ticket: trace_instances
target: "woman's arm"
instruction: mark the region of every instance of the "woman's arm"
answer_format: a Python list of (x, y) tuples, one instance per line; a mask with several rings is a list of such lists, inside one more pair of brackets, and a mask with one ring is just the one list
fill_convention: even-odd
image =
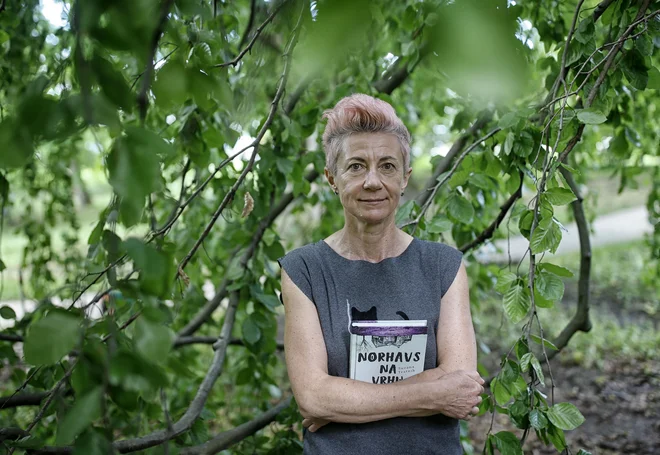
[(400, 416), (420, 416), (441, 413), (456, 418), (465, 418), (479, 401), (483, 381), (476, 372), (455, 371), (436, 379), (429, 377), (429, 381), (407, 382), (379, 385), (332, 376), (327, 373), (327, 353), (316, 309), (313, 303), (291, 280), (283, 269), (282, 274), (282, 292), (286, 315), (285, 336), (285, 352), (288, 371), (294, 394), (303, 417), (310, 419), (352, 423), (362, 423)]
[(469, 290), (467, 274), (464, 264), (461, 264), (452, 284), (443, 297), (441, 303), (437, 334), (438, 364), (441, 369), (446, 372), (461, 370), (477, 371), (477, 357), (476, 342), (470, 309)]

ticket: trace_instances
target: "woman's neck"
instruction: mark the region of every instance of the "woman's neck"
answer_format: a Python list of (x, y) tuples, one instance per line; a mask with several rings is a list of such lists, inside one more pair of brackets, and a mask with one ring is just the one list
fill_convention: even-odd
[(386, 258), (398, 256), (404, 252), (412, 240), (411, 236), (398, 229), (392, 220), (385, 223), (373, 224), (368, 224), (351, 222), (347, 219), (343, 228), (327, 238), (326, 242), (340, 255), (350, 260), (365, 260), (371, 262), (379, 262)]

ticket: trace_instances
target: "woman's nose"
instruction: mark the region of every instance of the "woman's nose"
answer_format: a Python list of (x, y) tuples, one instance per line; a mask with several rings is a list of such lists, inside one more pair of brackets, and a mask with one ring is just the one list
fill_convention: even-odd
[(380, 178), (378, 174), (377, 170), (373, 169), (374, 170), (368, 170), (365, 179), (363, 186), (364, 189), (379, 189), (382, 185)]

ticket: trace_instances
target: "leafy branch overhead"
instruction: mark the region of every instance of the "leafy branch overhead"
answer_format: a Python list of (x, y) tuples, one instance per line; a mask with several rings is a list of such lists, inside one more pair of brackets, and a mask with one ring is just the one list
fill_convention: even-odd
[[(55, 16), (37, 0), (0, 2), (0, 182), (0, 302), (11, 292), (26, 305), (0, 304), (0, 378), (0, 451), (35, 453), (219, 453), (301, 453), (301, 425), (286, 377), (282, 353), (278, 259), (289, 249), (325, 237), (341, 227), (341, 206), (322, 179), (325, 162), (321, 148), (322, 112), (351, 92), (369, 93), (391, 102), (414, 136), (412, 179), (396, 223), (419, 238), (450, 243), (464, 252), (473, 288), (482, 293), (495, 287), (502, 296), (502, 313), (520, 327), (520, 338), (493, 373), (481, 411), (505, 414), (521, 432), (488, 432), (483, 453), (521, 453), (529, 434), (562, 452), (568, 446), (564, 433), (580, 426), (585, 418), (572, 403), (555, 403), (551, 359), (562, 351), (578, 331), (589, 332), (591, 252), (588, 205), (581, 172), (591, 162), (617, 169), (623, 188), (635, 179), (633, 168), (657, 158), (660, 18), (656, 1), (570, 1), (556, 7), (542, 2), (400, 1), (383, 8), (369, 1), (246, 0), (226, 3), (213, 0), (64, 0)], [(562, 242), (567, 205), (579, 228), (581, 249), (577, 312), (558, 335), (543, 329), (544, 311), (562, 301), (570, 271), (547, 260)], [(526, 237), (528, 262), (501, 266), (484, 263), (480, 247), (507, 236), (512, 229)], [(660, 179), (655, 180), (648, 206), (657, 211)], [(660, 230), (649, 240), (658, 265)]]

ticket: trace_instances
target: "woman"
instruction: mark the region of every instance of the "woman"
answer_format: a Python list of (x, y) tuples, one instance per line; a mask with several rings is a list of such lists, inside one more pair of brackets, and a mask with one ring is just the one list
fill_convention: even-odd
[[(304, 452), (310, 454), (461, 454), (458, 419), (468, 419), (478, 411), (484, 382), (476, 371), (476, 346), (470, 312), (467, 277), (460, 252), (446, 245), (415, 239), (395, 226), (395, 212), (410, 175), (410, 136), (405, 126), (388, 103), (362, 94), (356, 94), (343, 99), (323, 115), (328, 121), (323, 137), (326, 160), (325, 177), (343, 205), (345, 221), (344, 227), (324, 240), (297, 249), (280, 259), (282, 270), (282, 296), (286, 314), (285, 347), (287, 368), (295, 397), (304, 418)], [(375, 384), (348, 379), (350, 326), (354, 319), (398, 320), (405, 319), (426, 320), (428, 333), (423, 372), (404, 380), (390, 384)]]

